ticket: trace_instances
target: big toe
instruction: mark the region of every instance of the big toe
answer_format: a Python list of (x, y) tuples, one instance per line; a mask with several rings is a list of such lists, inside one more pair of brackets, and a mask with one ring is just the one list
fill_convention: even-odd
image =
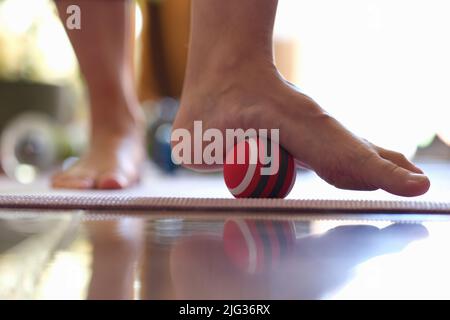
[(426, 193), (430, 187), (430, 182), (427, 176), (419, 173), (415, 173), (396, 164), (377, 155), (375, 155), (366, 163), (365, 174), (367, 183), (391, 193), (402, 196), (417, 196)]

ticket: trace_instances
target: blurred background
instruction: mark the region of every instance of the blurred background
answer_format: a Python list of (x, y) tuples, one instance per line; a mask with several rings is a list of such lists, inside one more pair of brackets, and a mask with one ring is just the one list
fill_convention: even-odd
[[(420, 162), (450, 161), (450, 127), (447, 123), (450, 104), (449, 88), (450, 84), (449, 2), (444, 0), (343, 0), (338, 2), (330, 0), (280, 0), (276, 21), (274, 45), (277, 65), (284, 76), (313, 98), (354, 132), (380, 145), (405, 153), (410, 158)], [(48, 0), (0, 0), (0, 163), (3, 173), (8, 177), (24, 184), (31, 183), (41, 174), (71, 164), (79, 155), (87, 143), (88, 99), (75, 56), (52, 1)], [(137, 1), (135, 19), (136, 40), (135, 61), (139, 87), (139, 96), (148, 117), (148, 155), (161, 172), (172, 174), (179, 169), (171, 163), (169, 142), (171, 123), (176, 112), (181, 91), (187, 54), (190, 0), (165, 0), (161, 1)]]

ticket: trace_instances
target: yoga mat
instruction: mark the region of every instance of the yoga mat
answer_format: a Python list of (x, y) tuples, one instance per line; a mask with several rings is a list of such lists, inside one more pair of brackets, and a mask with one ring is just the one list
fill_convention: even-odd
[(385, 213), (450, 213), (450, 202), (398, 200), (338, 200), (316, 199), (303, 200), (261, 199), (233, 199), (211, 198), (189, 198), (155, 197), (100, 195), (83, 196), (65, 195), (5, 195), (0, 195), (0, 208), (29, 209), (57, 209), (114, 210), (141, 210), (146, 212), (154, 210), (161, 211), (193, 211), (232, 212), (239, 211), (267, 213), (282, 212), (286, 213), (319, 212), (337, 212), (344, 213), (365, 212), (372, 213), (376, 212)]
[(173, 176), (162, 175), (150, 168), (144, 172), (141, 184), (129, 189), (118, 191), (109, 191), (93, 190), (85, 191), (52, 189), (49, 185), (49, 177), (44, 177), (32, 185), (21, 185), (0, 177), (0, 208), (27, 209), (47, 209), (114, 210), (139, 210), (151, 213), (168, 211), (213, 213), (218, 212), (260, 212), (265, 214), (318, 212), (323, 213), (337, 212), (342, 213), (450, 213), (450, 165), (446, 164), (423, 165), (432, 180), (432, 186), (429, 192), (423, 196), (415, 198), (405, 198), (392, 195), (380, 190), (372, 192), (359, 192), (337, 189), (329, 185), (311, 173), (299, 173), (293, 190), (287, 200), (273, 199), (233, 199), (226, 187), (220, 174), (212, 175), (201, 175), (183, 172)]

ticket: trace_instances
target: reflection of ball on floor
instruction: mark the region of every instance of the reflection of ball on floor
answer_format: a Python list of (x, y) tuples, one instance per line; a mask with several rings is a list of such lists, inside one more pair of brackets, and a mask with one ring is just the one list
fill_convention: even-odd
[[(283, 148), (279, 145), (269, 140), (254, 137), (242, 141), (236, 144), (227, 154), (224, 166), (224, 177), (226, 185), (232, 194), (237, 198), (283, 198), (287, 196), (294, 184), (296, 176), (295, 163), (293, 157)], [(271, 161), (262, 161), (266, 156)], [(274, 151), (274, 156), (270, 153)]]
[(293, 221), (254, 220), (230, 219), (225, 222), (223, 234), (223, 240), (225, 252), (233, 264), (240, 270), (250, 274), (256, 274), (275, 269), (279, 264), (281, 260), (287, 258), (292, 249), (295, 241), (295, 227)]

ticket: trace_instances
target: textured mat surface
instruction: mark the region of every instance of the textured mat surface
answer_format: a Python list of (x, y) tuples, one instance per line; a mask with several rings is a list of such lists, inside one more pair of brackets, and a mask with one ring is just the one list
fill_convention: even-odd
[(306, 212), (401, 212), (410, 213), (415, 212), (450, 213), (450, 203), (446, 202), (398, 200), (337, 200), (315, 199), (304, 200), (258, 199), (230, 199), (208, 198), (180, 198), (158, 197), (144, 197), (104, 195), (79, 196), (49, 195), (31, 196), (23, 195), (1, 195), (0, 200), (0, 208), (7, 208), (79, 209), (106, 210), (147, 210), (188, 211), (234, 211), (283, 212), (301, 213)]
[(133, 210), (167, 210), (188, 211), (192, 210), (209, 211), (235, 211), (244, 210), (249, 211), (318, 212), (323, 211), (344, 212), (429, 212), (450, 213), (450, 166), (442, 164), (422, 165), (432, 181), (432, 187), (426, 195), (415, 198), (404, 198), (391, 195), (383, 191), (361, 192), (339, 190), (327, 184), (311, 173), (298, 173), (297, 182), (287, 200), (264, 199), (246, 199), (240, 200), (232, 199), (224, 184), (220, 174), (207, 174), (201, 175), (185, 172), (172, 176), (163, 175), (153, 168), (147, 168), (143, 176), (143, 182), (138, 186), (124, 191), (95, 191), (53, 190), (48, 185), (48, 178), (44, 177), (31, 185), (20, 185), (4, 178), (0, 178), (0, 208), (84, 209)]

